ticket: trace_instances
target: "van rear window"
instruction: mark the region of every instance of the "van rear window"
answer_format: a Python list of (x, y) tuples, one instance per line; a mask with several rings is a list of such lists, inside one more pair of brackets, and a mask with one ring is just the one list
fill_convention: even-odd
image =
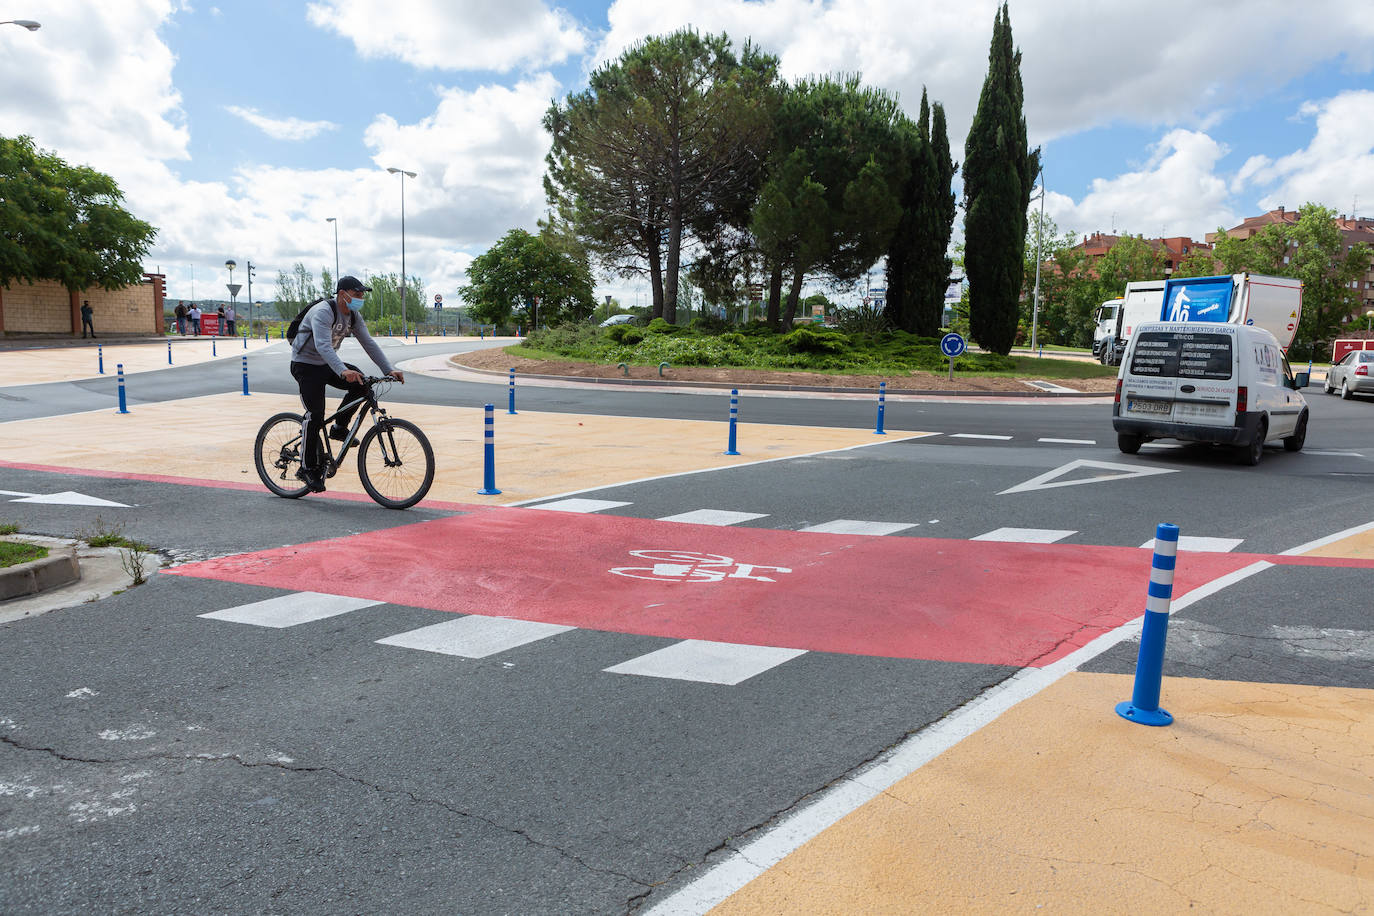
[(1208, 379), (1230, 379), (1232, 374), (1233, 344), (1231, 336), (1221, 334), (1152, 331), (1139, 333), (1130, 367), (1131, 375)]

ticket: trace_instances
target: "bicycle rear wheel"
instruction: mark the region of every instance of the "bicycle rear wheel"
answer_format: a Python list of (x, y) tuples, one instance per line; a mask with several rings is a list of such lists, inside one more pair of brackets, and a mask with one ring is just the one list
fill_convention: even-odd
[(254, 459), (258, 475), (267, 488), (277, 495), (286, 498), (300, 498), (308, 492), (306, 485), (297, 479), (296, 472), (301, 466), (301, 447), (302, 415), (287, 412), (274, 415), (263, 424), (256, 437)]
[(385, 508), (404, 509), (417, 504), (428, 491), (433, 481), (435, 466), (434, 455), (429, 441), (418, 427), (407, 421), (387, 417), (374, 425), (363, 438), (359, 446), (358, 473), (364, 488), (370, 497)]

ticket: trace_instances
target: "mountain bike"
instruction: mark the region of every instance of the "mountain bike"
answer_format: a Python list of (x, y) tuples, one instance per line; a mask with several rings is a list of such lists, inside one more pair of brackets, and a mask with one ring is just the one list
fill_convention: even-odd
[[(361, 404), (344, 440), (339, 443), (337, 456), (332, 449), (333, 440), (320, 431), (326, 478), (333, 478), (352, 446), (358, 445), (357, 473), (370, 498), (386, 508), (403, 509), (413, 506), (425, 496), (433, 482), (435, 463), (432, 447), (423, 432), (413, 423), (389, 416), (377, 401), (390, 388), (392, 377), (366, 377), (363, 381), (366, 391), (326, 418), (321, 426), (328, 428), (343, 411)], [(300, 413), (282, 412), (267, 419), (256, 436), (254, 460), (259, 477), (268, 489), (283, 498), (300, 498), (310, 490), (296, 475), (303, 457), (303, 417)], [(360, 428), (369, 417), (373, 425), (359, 438)]]

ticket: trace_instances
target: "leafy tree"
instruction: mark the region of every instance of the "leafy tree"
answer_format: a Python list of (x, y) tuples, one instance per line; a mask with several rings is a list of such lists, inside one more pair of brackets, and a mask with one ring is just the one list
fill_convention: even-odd
[(276, 283), (277, 293), (277, 311), (284, 318), (293, 318), (304, 306), (326, 294), (316, 282), (313, 274), (300, 262), (296, 262), (290, 273), (279, 271)]
[[(383, 275), (372, 275), (365, 282), (373, 291), (366, 294), (362, 311), (364, 319), (370, 322), (380, 322), (387, 331), (395, 331), (402, 328), (400, 276), (394, 272)], [(424, 322), (429, 318), (425, 303), (425, 285), (421, 278), (411, 275), (405, 285), (405, 318), (408, 323)]]
[(545, 181), (546, 194), (559, 217), (570, 223), (593, 254), (623, 276), (648, 271), (653, 297), (653, 315), (674, 322), (684, 243), (712, 235), (724, 223), (743, 224), (757, 188), (769, 131), (777, 60), (747, 42), (737, 58), (726, 35), (705, 36), (686, 28), (665, 37), (651, 37), (625, 51), (619, 59), (592, 72), (588, 89), (550, 107), (543, 122), (553, 139)]
[(54, 280), (73, 292), (91, 288), (116, 289), (142, 281), (142, 261), (158, 232), (151, 224), (134, 218), (122, 205), (123, 195), (114, 179), (87, 166), (72, 167), (53, 153), (38, 150), (30, 136), (0, 139), (0, 259), (0, 284), (8, 288), (14, 281)]
[[(806, 275), (820, 272), (839, 280), (859, 278), (885, 251), (901, 215), (900, 191), (907, 179), (910, 167), (901, 138), (910, 125), (892, 94), (862, 85), (856, 75), (839, 80), (824, 78), (803, 80), (781, 100), (768, 175), (753, 215), (752, 231), (772, 268), (769, 286), (769, 323), (791, 327)], [(783, 276), (790, 282), (784, 306), (780, 304)]]
[(1003, 355), (1009, 352), (1017, 333), (1018, 297), (1022, 287), (1024, 250), (1030, 190), (1039, 167), (1039, 149), (1028, 152), (1027, 131), (1023, 111), (1023, 92), (1020, 70), (1021, 53), (1014, 48), (1008, 9), (1005, 1), (995, 18), (989, 58), (989, 67), (966, 144), (966, 160), (964, 166), (966, 261), (971, 307), (971, 333), (984, 348)]
[(1180, 263), (1171, 276), (1177, 278), (1210, 276), (1218, 274), (1219, 268), (1212, 252), (1205, 249), (1193, 249)]
[(1231, 238), (1221, 229), (1213, 250), (1225, 273), (1252, 272), (1300, 279), (1303, 283), (1302, 311), (1297, 340), (1309, 347), (1338, 337), (1343, 325), (1360, 305), (1359, 292), (1350, 285), (1368, 272), (1373, 253), (1368, 245), (1359, 242), (1346, 250), (1333, 209), (1309, 202), (1302, 207), (1297, 223), (1272, 223), (1249, 239)]
[(941, 104), (935, 103), (933, 118), (926, 94), (923, 89), (919, 119), (914, 134), (908, 131), (905, 135), (911, 171), (901, 197), (903, 212), (888, 248), (887, 259), (887, 313), (892, 326), (925, 336), (934, 336), (942, 323), (944, 292), (948, 285), (952, 263), (947, 254), (957, 202), (950, 186), (957, 167), (950, 157), (944, 110)]
[(531, 327), (586, 319), (596, 307), (590, 270), (585, 262), (560, 249), (543, 236), (536, 236), (520, 229), (512, 229), (486, 252), (474, 259), (468, 270), (469, 284), (459, 290), (473, 318), (484, 323), (509, 324), (517, 311), (523, 311)]

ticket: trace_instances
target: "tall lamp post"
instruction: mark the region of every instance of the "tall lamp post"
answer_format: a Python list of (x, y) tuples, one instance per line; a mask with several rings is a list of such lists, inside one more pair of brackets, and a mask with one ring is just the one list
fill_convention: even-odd
[(334, 225), (334, 247), (336, 266), (336, 270), (334, 280), (337, 285), (339, 278), (339, 265), (338, 244), (337, 221), (336, 217), (330, 217), (325, 220)]
[(9, 20), (0, 22), (0, 25), (9, 24), (14, 24), (32, 32), (38, 30), (41, 26), (39, 22), (28, 20)]
[(403, 337), (407, 335), (405, 300), (406, 283), (405, 246), (405, 230), (404, 181), (406, 177), (415, 178), (417, 173), (396, 168), (388, 168), (387, 171), (392, 174), (401, 174), (401, 241), (402, 265), (400, 289), (401, 309), (403, 324)]
[[(229, 259), (224, 263), (230, 274), (230, 282), (226, 285), (231, 297), (231, 303), (236, 304), (236, 296), (242, 285), (233, 283), (233, 272), (237, 265), (234, 260)], [(217, 327), (216, 336), (223, 336), (225, 328)]]
[(1033, 352), (1037, 350), (1038, 324), (1038, 309), (1040, 294), (1041, 254), (1041, 236), (1043, 231), (1045, 186), (1043, 172), (1043, 168), (1040, 168), (1040, 190), (1038, 196), (1040, 200), (1040, 217), (1037, 225), (1036, 248), (1036, 276), (1033, 297), (1033, 318), (1031, 348)]
[(253, 317), (254, 319), (252, 292), (252, 282), (255, 272), (255, 268), (250, 259), (246, 264), (247, 289), (249, 312), (249, 336), (253, 336)]

